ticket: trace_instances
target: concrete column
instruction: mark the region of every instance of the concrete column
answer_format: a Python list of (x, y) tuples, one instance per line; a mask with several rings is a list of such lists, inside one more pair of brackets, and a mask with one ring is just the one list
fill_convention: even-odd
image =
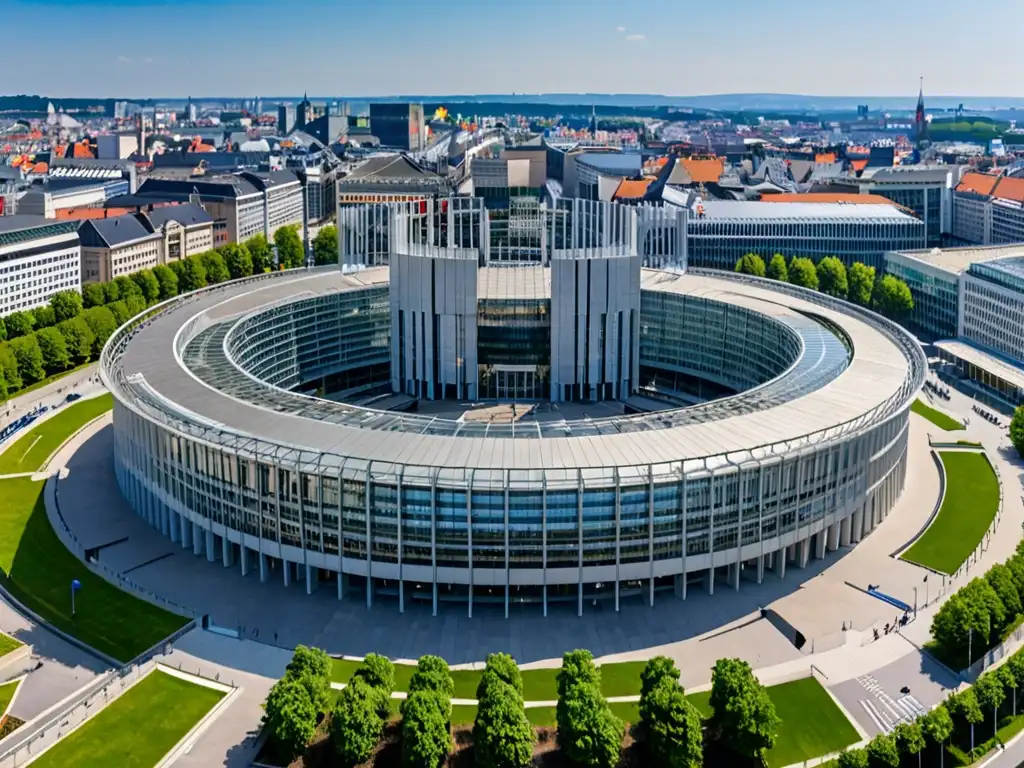
[(817, 559), (823, 559), (826, 551), (827, 537), (826, 531), (821, 531), (815, 535), (814, 539), (815, 549), (814, 557)]
[(160, 503), (158, 505), (158, 513), (160, 521), (160, 526), (162, 534), (166, 537), (170, 535), (170, 512), (164, 504)]
[(181, 540), (181, 519), (177, 512), (169, 511), (169, 518), (170, 528), (169, 535), (172, 543), (179, 543)]
[(791, 562), (795, 562), (797, 558), (797, 544), (790, 544), (786, 549), (786, 557), (787, 561)]
[(810, 555), (810, 537), (800, 540), (799, 544), (798, 567), (805, 568), (808, 563)]
[(249, 548), (243, 544), (240, 547), (239, 557), (242, 577), (247, 576), (248, 572), (249, 558)]
[(680, 575), (676, 575), (673, 580), (673, 586), (674, 596), (678, 599), (685, 600), (686, 594), (686, 573)]
[(741, 570), (741, 563), (736, 562), (729, 565), (730, 573), (730, 580), (735, 590), (739, 591), (739, 585)]
[(854, 512), (852, 516), (851, 531), (851, 543), (858, 543), (862, 540), (863, 534), (864, 511), (862, 507)]
[(288, 561), (282, 559), (283, 573), (283, 582), (285, 587), (289, 587), (291, 583), (291, 576), (292, 564)]
[(310, 564), (306, 564), (305, 569), (306, 592), (308, 596), (314, 591), (316, 583), (316, 576), (318, 576)]
[(840, 522), (839, 542), (840, 546), (849, 546), (851, 542), (852, 519), (848, 516)]
[(840, 536), (840, 523), (834, 523), (827, 528), (827, 547), (829, 551), (835, 551), (839, 548)]
[(343, 599), (348, 586), (348, 577), (342, 572), (337, 572), (337, 595), (339, 601)]
[(212, 531), (207, 530), (205, 533), (206, 540), (205, 551), (208, 562), (214, 562), (216, 556), (215, 537)]
[(193, 545), (193, 524), (179, 515), (180, 530), (181, 536), (181, 544), (184, 549), (190, 549)]
[(786, 548), (773, 552), (775, 570), (781, 580), (785, 577), (787, 556)]
[(203, 553), (203, 548), (205, 541), (204, 532), (197, 523), (193, 522), (192, 525), (192, 534), (193, 554), (197, 556)]
[(757, 560), (757, 573), (756, 580), (758, 584), (763, 583), (764, 571), (765, 571), (766, 559), (768, 555), (763, 556), (759, 556)]
[(263, 552), (258, 553), (259, 577), (261, 583), (266, 583), (267, 579), (267, 557)]
[(221, 538), (222, 562), (225, 568), (230, 567), (233, 563), (233, 557), (232, 544), (226, 536)]
[(713, 566), (708, 569), (707, 576), (707, 582), (709, 596), (714, 594), (715, 570)]

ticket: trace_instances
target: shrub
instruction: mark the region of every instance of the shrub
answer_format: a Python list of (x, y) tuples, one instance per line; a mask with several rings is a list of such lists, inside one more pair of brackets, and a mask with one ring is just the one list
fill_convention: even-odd
[(780, 722), (773, 705), (764, 688), (754, 676), (748, 663), (737, 659), (719, 659), (713, 669), (710, 702), (716, 724), (721, 728), (724, 739), (733, 750), (752, 758), (760, 756), (774, 745)]
[(492, 670), (484, 674), (492, 676), (485, 688), (484, 696), (479, 699), (477, 714), (473, 731), (473, 739), (476, 764), (479, 768), (525, 768), (532, 763), (534, 731), (526, 715), (521, 695), (515, 688), (499, 676), (497, 671)]
[(363, 678), (354, 677), (340, 694), (333, 710), (330, 726), (330, 739), (337, 753), (345, 766), (353, 766), (363, 762), (369, 758), (380, 739), (385, 724), (377, 708), (377, 696), (375, 691)]
[(280, 680), (271, 688), (264, 706), (263, 727), (273, 748), (283, 757), (290, 761), (302, 753), (315, 733), (318, 712), (311, 699), (307, 688), (300, 681), (287, 676)]
[(450, 716), (448, 707), (437, 692), (423, 689), (410, 693), (402, 706), (401, 739), (403, 764), (409, 768), (437, 768), (450, 752), (452, 743), (448, 720)]
[(611, 711), (594, 682), (578, 682), (567, 689), (564, 695), (559, 697), (558, 716), (558, 743), (570, 761), (588, 768), (611, 768), (619, 762), (624, 725)]
[(736, 262), (735, 268), (734, 272), (760, 277), (765, 277), (766, 273), (766, 268), (764, 260), (758, 255), (753, 253), (747, 253)]

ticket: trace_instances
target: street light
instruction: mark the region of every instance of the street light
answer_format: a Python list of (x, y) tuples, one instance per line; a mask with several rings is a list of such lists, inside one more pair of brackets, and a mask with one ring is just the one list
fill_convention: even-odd
[(81, 582), (77, 579), (72, 579), (71, 584), (71, 614), (73, 618), (76, 612), (75, 603), (75, 595), (77, 591), (82, 587)]

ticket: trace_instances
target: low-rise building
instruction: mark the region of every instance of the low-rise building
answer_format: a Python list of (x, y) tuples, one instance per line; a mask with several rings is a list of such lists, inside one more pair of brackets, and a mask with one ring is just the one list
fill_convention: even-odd
[(447, 197), (452, 190), (448, 178), (424, 169), (405, 154), (380, 154), (369, 157), (336, 181), (338, 207), (371, 203), (387, 203), (417, 201), (430, 197)]
[(8, 216), (0, 216), (0, 316), (13, 312), (28, 310), (47, 304), (51, 295), (62, 290), (80, 290), (81, 250), (76, 221), (53, 221), (40, 216), (17, 214)]
[(957, 240), (972, 244), (991, 245), (1019, 242), (1024, 242), (1024, 178), (978, 173), (967, 173), (958, 184), (954, 193), (954, 223), (953, 233)]

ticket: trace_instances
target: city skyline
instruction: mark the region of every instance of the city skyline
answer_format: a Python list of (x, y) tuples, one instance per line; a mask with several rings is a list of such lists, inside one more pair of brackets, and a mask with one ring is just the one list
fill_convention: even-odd
[[(405, 0), (383, 0), (352, 13), (327, 0), (293, 0), (286, 18), (267, 0), (243, 4), (238, 0), (184, 1), (171, 4), (166, 0), (15, 0), (4, 10), (11, 29), (28, 28), (58, 8), (75, 16), (74, 23), (49, 24), (46, 56), (29, 36), (13, 35), (8, 48), (17, 59), (34, 63), (8, 85), (10, 93), (41, 93), (55, 98), (133, 96), (201, 98), (229, 94), (334, 94), (350, 98), (404, 94), (551, 93), (636, 93), (675, 96), (740, 93), (786, 93), (822, 96), (915, 96), (919, 75), (925, 78), (926, 92), (938, 96), (1017, 96), (1024, 66), (1012, 59), (978, 77), (976, 67), (963, 67), (964, 60), (984, 61), (992, 45), (983, 35), (943, 44), (958, 7), (952, 0), (914, 0), (896, 7), (879, 0), (861, 2), (853, 19), (846, 4), (825, 0), (812, 21), (797, 7), (782, 7), (764, 15), (752, 0), (729, 0), (711, 7), (675, 4), (662, 0), (636, 0), (627, 7), (609, 2), (588, 4), (585, 9), (565, 0), (549, 3), (527, 0), (514, 8), (456, 0), (426, 10)], [(990, 0), (988, 11), (1003, 29), (1024, 26), (1024, 6), (1007, 0)]]

